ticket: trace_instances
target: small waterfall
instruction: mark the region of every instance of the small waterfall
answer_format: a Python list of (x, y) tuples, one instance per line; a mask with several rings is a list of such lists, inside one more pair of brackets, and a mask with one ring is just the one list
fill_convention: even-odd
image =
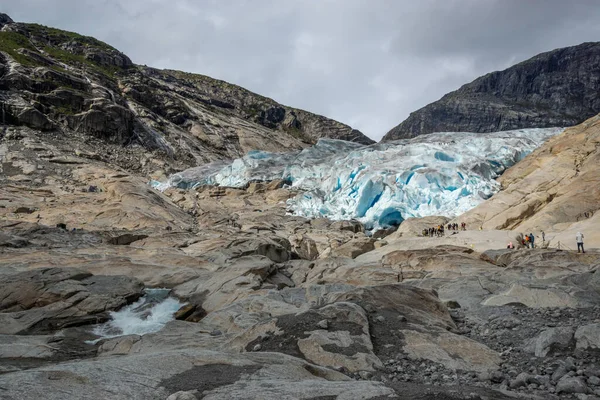
[(168, 322), (174, 319), (174, 313), (185, 304), (169, 296), (170, 289), (146, 289), (144, 296), (134, 303), (127, 306), (116, 312), (110, 312), (111, 320), (97, 326), (93, 329), (93, 333), (101, 338), (94, 341), (96, 342), (102, 339), (134, 334), (141, 335), (158, 331)]

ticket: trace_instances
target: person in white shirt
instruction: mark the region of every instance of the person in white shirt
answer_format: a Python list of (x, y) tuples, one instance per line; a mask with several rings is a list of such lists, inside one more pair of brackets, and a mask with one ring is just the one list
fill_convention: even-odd
[(581, 232), (577, 232), (576, 237), (577, 246), (578, 250), (578, 254), (579, 253), (581, 249), (581, 252), (585, 253), (583, 243), (584, 236)]

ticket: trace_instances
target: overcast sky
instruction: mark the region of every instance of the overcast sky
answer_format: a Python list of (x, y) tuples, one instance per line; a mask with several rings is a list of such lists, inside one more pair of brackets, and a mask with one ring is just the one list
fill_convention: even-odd
[(19, 22), (35, 22), (95, 37), (112, 45), (130, 56), (135, 63), (204, 74), (237, 84), (287, 105), (318, 113), (351, 125), (377, 140), (410, 113), (483, 74), (502, 69), (544, 51), (600, 39), (600, 4), (593, 0), (225, 0), (1, 0), (0, 9)]

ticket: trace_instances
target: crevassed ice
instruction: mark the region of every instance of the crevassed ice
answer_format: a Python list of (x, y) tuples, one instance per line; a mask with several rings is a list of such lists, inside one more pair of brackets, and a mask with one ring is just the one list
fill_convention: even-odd
[(245, 186), (248, 182), (284, 179), (293, 187), (304, 191), (287, 202), (290, 212), (305, 217), (327, 217), (333, 219), (359, 219), (370, 230), (398, 224), (407, 218), (435, 215), (456, 216), (473, 208), (499, 190), (499, 185), (495, 180), (504, 170), (519, 161), (549, 138), (561, 132), (563, 128), (519, 129), (518, 130), (481, 134), (449, 132), (424, 135), (416, 138), (366, 146), (338, 140), (322, 139), (314, 146), (297, 152), (285, 153), (271, 153), (260, 151), (252, 151), (242, 158), (229, 162), (212, 163), (180, 172), (171, 176), (168, 181), (153, 185), (163, 190), (169, 187), (192, 188), (200, 185)]

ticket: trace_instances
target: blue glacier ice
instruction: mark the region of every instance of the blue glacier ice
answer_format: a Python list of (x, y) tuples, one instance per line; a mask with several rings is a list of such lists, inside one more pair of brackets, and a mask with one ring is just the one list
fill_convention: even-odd
[(356, 218), (370, 230), (400, 224), (405, 218), (435, 215), (457, 216), (473, 208), (498, 191), (501, 187), (495, 179), (509, 167), (519, 161), (549, 138), (562, 132), (563, 128), (519, 129), (518, 130), (480, 134), (457, 132), (436, 133), (409, 139), (366, 146), (338, 140), (323, 139), (310, 148), (290, 153), (272, 153), (261, 151), (252, 151), (242, 158), (227, 162), (221, 161), (189, 169), (173, 175), (166, 182), (153, 185), (161, 190), (171, 187), (192, 188), (202, 185), (242, 187), (253, 181), (286, 180), (291, 187), (303, 191), (287, 202), (288, 210), (294, 214), (311, 218), (324, 216), (335, 220)]

